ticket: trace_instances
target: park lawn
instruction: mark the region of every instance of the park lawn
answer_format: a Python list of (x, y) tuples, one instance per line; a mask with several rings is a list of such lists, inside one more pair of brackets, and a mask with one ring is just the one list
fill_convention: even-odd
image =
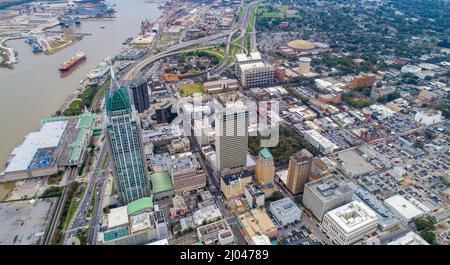
[(249, 15), (249, 23), (247, 24), (252, 25), (253, 25), (254, 21), (255, 14), (257, 5), (254, 5), (256, 6), (252, 8)]
[(271, 12), (268, 11), (270, 10), (266, 7), (262, 7), (258, 8), (258, 14), (259, 14), (264, 18), (283, 18), (286, 12), (286, 16), (289, 17), (294, 17), (298, 16), (298, 12), (297, 10), (289, 9), (291, 7), (285, 6), (277, 6), (273, 8), (275, 8), (275, 11)]
[(177, 87), (181, 92), (184, 96), (189, 96), (195, 93), (203, 93), (203, 87), (201, 84), (195, 83), (190, 83), (188, 84), (179, 84)]
[(67, 109), (63, 111), (64, 116), (75, 116), (81, 114), (83, 110), (82, 107), (82, 100), (78, 99), (74, 99), (69, 105)]

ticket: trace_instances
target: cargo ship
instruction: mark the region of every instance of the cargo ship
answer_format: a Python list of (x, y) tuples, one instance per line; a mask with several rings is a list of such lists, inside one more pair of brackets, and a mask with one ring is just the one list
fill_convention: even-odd
[(71, 68), (86, 58), (86, 54), (81, 51), (74, 56), (59, 66), (59, 71), (63, 72), (66, 71), (70, 70)]

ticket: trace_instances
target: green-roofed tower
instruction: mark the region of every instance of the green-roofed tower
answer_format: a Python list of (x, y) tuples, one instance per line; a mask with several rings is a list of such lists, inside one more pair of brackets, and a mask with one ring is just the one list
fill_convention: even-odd
[(151, 192), (150, 183), (148, 179), (145, 163), (140, 123), (139, 119), (132, 110), (129, 96), (125, 88), (119, 85), (115, 77), (114, 71), (111, 66), (111, 80), (110, 89), (106, 92), (105, 105), (108, 119), (106, 127), (107, 137), (112, 160), (114, 178), (116, 185), (120, 203), (124, 205), (141, 198), (150, 196)]
[(256, 179), (259, 184), (266, 184), (273, 183), (275, 174), (275, 166), (273, 157), (269, 150), (267, 148), (263, 148), (259, 153), (256, 163), (255, 168), (255, 175)]

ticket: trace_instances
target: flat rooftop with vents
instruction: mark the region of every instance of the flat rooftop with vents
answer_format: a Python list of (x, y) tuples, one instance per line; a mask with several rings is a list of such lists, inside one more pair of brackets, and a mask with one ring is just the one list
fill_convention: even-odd
[(350, 202), (353, 196), (353, 189), (345, 182), (341, 180), (335, 176), (329, 176), (331, 177), (322, 178), (318, 180), (309, 182), (305, 185), (305, 189), (303, 197), (303, 202), (306, 207), (311, 210), (316, 217), (320, 220), (322, 220), (324, 214), (328, 211)]

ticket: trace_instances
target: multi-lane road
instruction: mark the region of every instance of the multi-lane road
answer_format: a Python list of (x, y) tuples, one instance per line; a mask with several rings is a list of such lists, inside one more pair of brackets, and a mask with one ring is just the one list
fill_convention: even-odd
[(94, 170), (88, 175), (87, 180), (88, 185), (83, 197), (75, 213), (73, 218), (70, 223), (66, 232), (64, 241), (66, 244), (68, 239), (76, 235), (77, 231), (87, 225), (88, 221), (86, 218), (86, 216), (92, 203), (93, 193), (96, 192), (94, 207), (91, 217), (89, 228), (90, 230), (89, 237), (94, 236), (95, 232), (92, 228), (92, 225), (96, 226), (97, 222), (99, 218), (98, 205), (101, 200), (103, 192), (103, 186), (105, 178), (108, 174), (109, 163), (109, 159), (106, 159), (105, 164), (103, 165), (108, 149), (106, 144), (102, 143), (101, 144), (100, 150), (96, 161)]

